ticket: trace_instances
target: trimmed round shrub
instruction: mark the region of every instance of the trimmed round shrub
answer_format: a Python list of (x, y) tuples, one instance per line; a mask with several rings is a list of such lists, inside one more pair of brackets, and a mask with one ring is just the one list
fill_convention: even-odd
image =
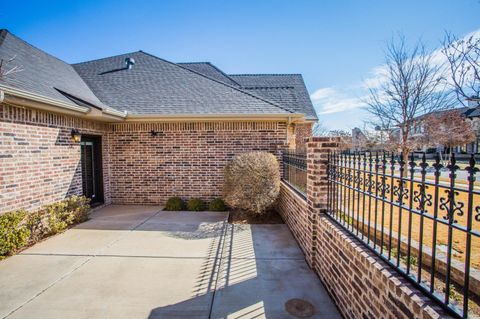
[(223, 197), (227, 205), (233, 208), (244, 210), (256, 214), (262, 214), (266, 212), (268, 208), (272, 206), (277, 198), (280, 190), (280, 171), (279, 164), (275, 156), (269, 153), (263, 152), (250, 152), (235, 156), (233, 160), (226, 165), (225, 170), (224, 195)]
[(178, 211), (185, 210), (185, 204), (183, 200), (179, 197), (172, 197), (168, 199), (164, 210), (171, 211)]
[(213, 200), (209, 203), (208, 210), (211, 211), (226, 211), (227, 209), (227, 207), (222, 199), (218, 198)]
[(24, 246), (27, 242), (30, 235), (30, 231), (26, 226), (25, 221), (28, 214), (27, 212), (23, 210), (16, 211), (10, 212), (0, 215), (0, 259), (4, 256), (10, 255), (20, 248)]
[(188, 200), (187, 205), (187, 209), (190, 211), (204, 211), (206, 206), (204, 201), (200, 199), (196, 198), (191, 198), (193, 199)]

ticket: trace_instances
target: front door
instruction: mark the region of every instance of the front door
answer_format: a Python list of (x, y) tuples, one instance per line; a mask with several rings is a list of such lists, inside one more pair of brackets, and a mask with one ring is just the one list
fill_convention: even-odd
[(81, 144), (81, 157), (82, 179), (82, 183), (83, 195), (91, 199), (91, 205), (94, 206), (104, 203), (103, 188), (102, 159), (101, 150), (101, 137), (95, 136), (82, 136), (80, 146)]

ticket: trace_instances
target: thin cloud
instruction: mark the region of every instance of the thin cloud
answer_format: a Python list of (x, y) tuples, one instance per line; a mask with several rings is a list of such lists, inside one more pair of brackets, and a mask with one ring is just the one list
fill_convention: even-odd
[(348, 90), (338, 91), (337, 89), (330, 87), (319, 89), (312, 94), (311, 98), (314, 105), (317, 109), (319, 114), (330, 114), (334, 113), (341, 112), (357, 108), (365, 105), (361, 98), (354, 97), (353, 92), (348, 92)]
[[(349, 87), (341, 89), (330, 87), (321, 88), (315, 91), (311, 96), (312, 101), (319, 114), (332, 114), (360, 108), (366, 106), (364, 101), (368, 96), (368, 90), (378, 88), (387, 80), (388, 71), (385, 65), (380, 65), (375, 67), (368, 73), (368, 77), (361, 82)], [(430, 54), (432, 63), (439, 66), (443, 65), (447, 62), (441, 48), (438, 48)], [(480, 28), (464, 36), (463, 39), (467, 39), (472, 36), (475, 38), (480, 38)], [(446, 79), (450, 78), (449, 74), (445, 74)], [(447, 67), (444, 72), (449, 72)]]

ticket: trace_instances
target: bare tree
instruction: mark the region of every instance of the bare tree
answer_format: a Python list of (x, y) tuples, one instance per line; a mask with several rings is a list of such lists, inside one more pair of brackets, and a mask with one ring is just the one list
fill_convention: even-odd
[(0, 80), (4, 79), (7, 75), (11, 75), (11, 74), (23, 71), (22, 67), (17, 65), (11, 65), (14, 60), (15, 60), (16, 56), (13, 57), (9, 59), (0, 59)]
[(433, 146), (444, 146), (444, 151), (448, 151), (448, 156), (447, 161), (450, 161), (453, 147), (461, 146), (475, 141), (476, 137), (475, 133), (471, 125), (464, 115), (458, 110), (448, 110), (438, 113), (433, 113), (425, 117), (423, 124), (425, 136), (427, 143)]
[(378, 127), (373, 130), (365, 128), (362, 131), (364, 138), (358, 139), (358, 147), (360, 150), (375, 151), (373, 150), (381, 151), (390, 149), (388, 141), (389, 142), (388, 133)]
[(313, 125), (312, 132), (312, 136), (323, 136), (327, 135), (328, 131), (328, 129), (324, 126), (322, 122), (318, 121)]
[(370, 89), (370, 94), (366, 101), (368, 111), (372, 114), (377, 125), (383, 128), (388, 128), (389, 134), (395, 144), (402, 153), (406, 163), (409, 154), (416, 146), (415, 140), (412, 135), (416, 119), (420, 115), (447, 108), (452, 106), (452, 100), (446, 85), (442, 80), (443, 66), (434, 63), (431, 56), (426, 50), (424, 45), (419, 41), (412, 49), (407, 48), (405, 37), (401, 36), (397, 39), (393, 39), (387, 46), (386, 52), (385, 79), (376, 87)]
[(447, 59), (451, 75), (450, 81), (447, 80), (447, 83), (451, 84), (455, 92), (460, 103), (465, 106), (469, 106), (467, 100), (470, 98), (480, 98), (480, 38), (475, 38), (473, 35), (465, 39), (459, 39), (455, 36), (449, 33), (447, 33), (443, 41), (443, 47), (442, 51)]

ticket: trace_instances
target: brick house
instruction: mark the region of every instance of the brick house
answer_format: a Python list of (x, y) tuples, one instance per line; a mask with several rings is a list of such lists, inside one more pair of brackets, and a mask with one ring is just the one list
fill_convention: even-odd
[(236, 154), (252, 150), (264, 150), (280, 155), (282, 149), (289, 148), (303, 149), (305, 137), (310, 135), (312, 125), (317, 118), (301, 75), (297, 74), (250, 74), (228, 75), (209, 63), (173, 63), (141, 51), (75, 64), (69, 64), (34, 47), (5, 30), (0, 30), (0, 58), (3, 62), (0, 81), (0, 213), (21, 208), (31, 210), (73, 194), (84, 194), (97, 204), (163, 204), (169, 196), (198, 197), (208, 200), (221, 195), (223, 166)]

